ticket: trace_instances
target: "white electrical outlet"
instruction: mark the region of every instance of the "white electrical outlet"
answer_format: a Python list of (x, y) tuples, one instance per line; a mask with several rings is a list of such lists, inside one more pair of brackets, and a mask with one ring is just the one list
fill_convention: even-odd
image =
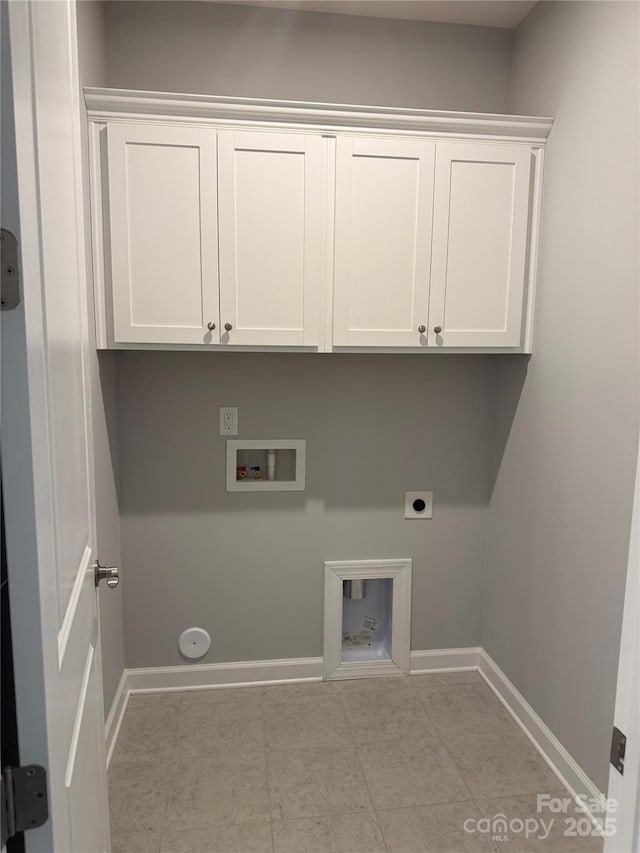
[(220, 435), (237, 435), (238, 429), (238, 411), (237, 407), (220, 407), (219, 411), (220, 417)]
[(433, 492), (428, 491), (405, 492), (405, 519), (431, 519), (433, 515)]

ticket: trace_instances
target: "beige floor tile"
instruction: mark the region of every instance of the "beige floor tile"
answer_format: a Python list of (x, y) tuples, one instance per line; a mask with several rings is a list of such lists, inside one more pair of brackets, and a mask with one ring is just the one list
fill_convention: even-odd
[(109, 773), (109, 801), (112, 833), (120, 845), (127, 834), (131, 834), (131, 843), (142, 850), (153, 849), (153, 840), (159, 841), (170, 785), (170, 765), (166, 760), (153, 763), (145, 761), (113, 761)]
[(435, 687), (448, 686), (453, 686), (461, 684), (485, 684), (484, 680), (475, 669), (467, 671), (459, 671), (447, 673), (435, 673), (411, 675), (408, 679), (409, 686), (423, 689)]
[(176, 756), (172, 769), (171, 787), (167, 801), (166, 824), (180, 830), (195, 826), (205, 827), (223, 823), (236, 824), (265, 821), (269, 818), (269, 803), (264, 753), (244, 751), (236, 753), (233, 757), (223, 752), (197, 756)]
[(273, 853), (271, 822), (262, 822), (236, 825), (221, 825), (209, 827), (192, 827), (180, 830), (170, 827), (165, 829), (160, 847), (160, 853)]
[(268, 752), (268, 774), (271, 798), (272, 817), (277, 820), (319, 816), (345, 812), (366, 811), (371, 809), (371, 803), (355, 749), (347, 746), (336, 749), (309, 749), (273, 751)]
[(293, 699), (287, 704), (266, 702), (264, 710), (265, 741), (268, 749), (286, 749), (352, 746), (354, 741), (341, 704), (331, 698)]
[(263, 688), (257, 687), (248, 687), (244, 688), (217, 688), (189, 691), (182, 694), (181, 715), (192, 715), (196, 717), (200, 716), (213, 722), (232, 721), (243, 721), (260, 718), (262, 713), (262, 702)]
[(178, 709), (182, 703), (182, 699), (185, 693), (177, 691), (165, 691), (156, 693), (132, 693), (129, 698), (127, 705), (127, 712), (147, 711), (161, 709)]
[(476, 732), (459, 730), (454, 737), (448, 738), (446, 742), (463, 778), (474, 796), (484, 798), (532, 793), (540, 791), (551, 792), (561, 789), (559, 781), (522, 732)]
[(268, 686), (263, 689), (263, 708), (267, 708), (289, 703), (293, 701), (325, 699), (335, 698), (335, 686), (334, 682), (318, 681), (311, 681), (289, 684)]
[(150, 704), (146, 702), (132, 702), (130, 707), (128, 706), (119, 732), (113, 759), (114, 761), (143, 759), (157, 760), (171, 756), (174, 751), (179, 709), (177, 705)]
[(516, 724), (494, 694), (485, 684), (476, 683), (420, 689), (416, 691), (433, 722), (441, 733), (447, 740), (461, 730), (477, 733), (492, 732), (502, 733), (510, 730), (515, 733), (519, 731)]
[(219, 755), (224, 752), (232, 756), (234, 753), (260, 750), (264, 751), (265, 746), (263, 721), (259, 718), (243, 720), (219, 719), (214, 715), (209, 715), (201, 709), (190, 708), (182, 711), (178, 724), (175, 751), (175, 756), (203, 755), (215, 753)]
[(387, 741), (367, 745), (359, 748), (358, 752), (367, 783), (376, 809), (388, 809), (467, 800), (471, 799), (469, 792), (446, 749), (436, 737), (427, 737), (423, 739)]
[[(465, 672), (246, 688), (227, 688), (131, 696), (109, 773), (113, 853), (160, 853), (192, 853), (269, 853), (272, 849), (272, 817), (276, 853), (358, 853), (385, 849), (372, 806), (376, 805), (389, 853), (472, 853), (601, 853), (601, 838), (565, 835), (567, 815), (537, 814), (534, 795), (536, 791), (567, 796), (557, 779), (476, 672)], [(522, 821), (555, 818), (548, 837), (523, 837), (519, 822), (506, 840), (494, 839), (490, 833), (464, 831), (459, 824), (479, 813), (487, 819), (500, 814)], [(588, 827), (584, 820), (575, 826), (579, 833)]]
[(341, 680), (331, 682), (336, 695), (345, 708), (351, 705), (359, 705), (364, 697), (368, 697), (373, 702), (377, 696), (387, 695), (409, 690), (409, 678), (405, 676), (391, 676), (387, 677)]
[(188, 692), (184, 694), (178, 721), (175, 752), (176, 756), (203, 755), (226, 752), (232, 755), (239, 750), (252, 752), (264, 749), (264, 735), (262, 719), (262, 688), (230, 688)]
[[(601, 853), (604, 841), (593, 828), (586, 814), (578, 810), (574, 803), (570, 804), (565, 811), (553, 812), (545, 807), (538, 808), (537, 796), (534, 794), (517, 797), (508, 797), (476, 801), (483, 814), (489, 818), (492, 827), (503, 829), (505, 819), (507, 824), (504, 840), (500, 841), (500, 849), (508, 853), (518, 853), (522, 851), (534, 853)], [(571, 800), (567, 792), (560, 792), (558, 798)]]
[(385, 849), (384, 843), (374, 812), (343, 814), (322, 817), (283, 821), (274, 821), (273, 828), (275, 853), (384, 853)]
[(404, 689), (394, 691), (364, 692), (349, 695), (345, 703), (345, 712), (356, 743), (360, 745), (373, 742), (385, 740), (420, 738), (429, 735), (436, 735), (436, 730), (424, 708), (419, 695)]
[(378, 817), (389, 853), (477, 853), (488, 853), (494, 849), (490, 837), (476, 831), (476, 822), (483, 814), (473, 800), (463, 803), (455, 803), (400, 809), (378, 811)]
[(111, 853), (158, 853), (160, 848), (161, 830), (160, 825), (151, 830), (142, 828), (130, 827), (120, 827), (116, 825), (112, 825), (111, 830)]

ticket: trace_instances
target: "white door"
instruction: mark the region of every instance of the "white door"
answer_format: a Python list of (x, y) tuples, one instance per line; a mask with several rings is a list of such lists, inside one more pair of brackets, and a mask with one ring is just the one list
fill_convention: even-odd
[[(28, 853), (99, 853), (110, 850), (107, 802), (100, 639), (93, 571), (95, 527), (88, 372), (88, 322), (80, 148), (80, 95), (77, 71), (76, 14), (74, 2), (18, 2), (9, 4), (11, 62), (3, 42), (3, 73), (12, 71), (17, 163), (3, 143), (3, 225), (19, 235), (22, 296), (20, 307), (2, 313), (2, 467), (21, 762), (45, 765), (49, 776), (50, 821), (25, 835)], [(3, 81), (3, 136), (12, 112)]]
[(608, 794), (611, 805), (608, 811), (609, 824), (606, 829), (605, 853), (627, 853), (640, 850), (640, 625), (638, 617), (640, 610), (640, 452), (639, 448), (636, 480), (623, 618), (614, 720), (614, 724), (627, 738), (624, 761), (624, 773), (620, 774), (614, 767), (610, 767)]
[(339, 137), (337, 141), (336, 168), (335, 255), (334, 278), (334, 346), (393, 347), (425, 347), (427, 343), (428, 307), (431, 246), (434, 155), (435, 146), (433, 142), (391, 139)]
[(290, 133), (220, 130), (219, 137), (220, 319), (222, 344), (240, 345), (317, 346), (319, 342), (320, 298), (324, 276), (325, 235), (324, 218), (326, 187), (322, 137)]
[(216, 130), (153, 124), (130, 124), (113, 122), (107, 126), (109, 222), (110, 231), (114, 332), (114, 343), (219, 344), (217, 226)]
[(430, 305), (429, 345), (448, 347), (518, 347), (521, 343), (531, 163), (531, 151), (523, 147), (485, 143), (437, 143)]

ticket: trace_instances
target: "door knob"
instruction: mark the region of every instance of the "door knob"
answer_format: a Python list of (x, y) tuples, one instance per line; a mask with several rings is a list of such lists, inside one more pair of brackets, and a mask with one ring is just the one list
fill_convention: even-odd
[(227, 322), (228, 323), (225, 323), (224, 327), (227, 332), (231, 331), (233, 328), (232, 324)]
[(104, 567), (100, 565), (99, 561), (96, 561), (94, 568), (94, 579), (95, 585), (97, 588), (102, 580), (106, 580), (108, 588), (113, 588), (117, 587), (119, 583), (119, 571), (118, 567)]
[(213, 322), (208, 322), (207, 325), (208, 330), (211, 331), (215, 330), (216, 326), (217, 325)]
[(434, 328), (434, 332), (439, 335), (442, 331), (442, 327), (440, 325), (436, 325)]
[(418, 328), (419, 333), (424, 334), (426, 330), (426, 326), (424, 325), (420, 325)]

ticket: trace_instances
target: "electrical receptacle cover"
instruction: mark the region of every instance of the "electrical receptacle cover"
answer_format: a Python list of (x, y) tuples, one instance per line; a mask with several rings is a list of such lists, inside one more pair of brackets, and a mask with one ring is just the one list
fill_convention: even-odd
[(431, 519), (433, 516), (433, 491), (412, 491), (405, 493), (405, 519)]
[(219, 411), (220, 427), (220, 435), (237, 435), (238, 429), (238, 411), (237, 407), (220, 407)]

